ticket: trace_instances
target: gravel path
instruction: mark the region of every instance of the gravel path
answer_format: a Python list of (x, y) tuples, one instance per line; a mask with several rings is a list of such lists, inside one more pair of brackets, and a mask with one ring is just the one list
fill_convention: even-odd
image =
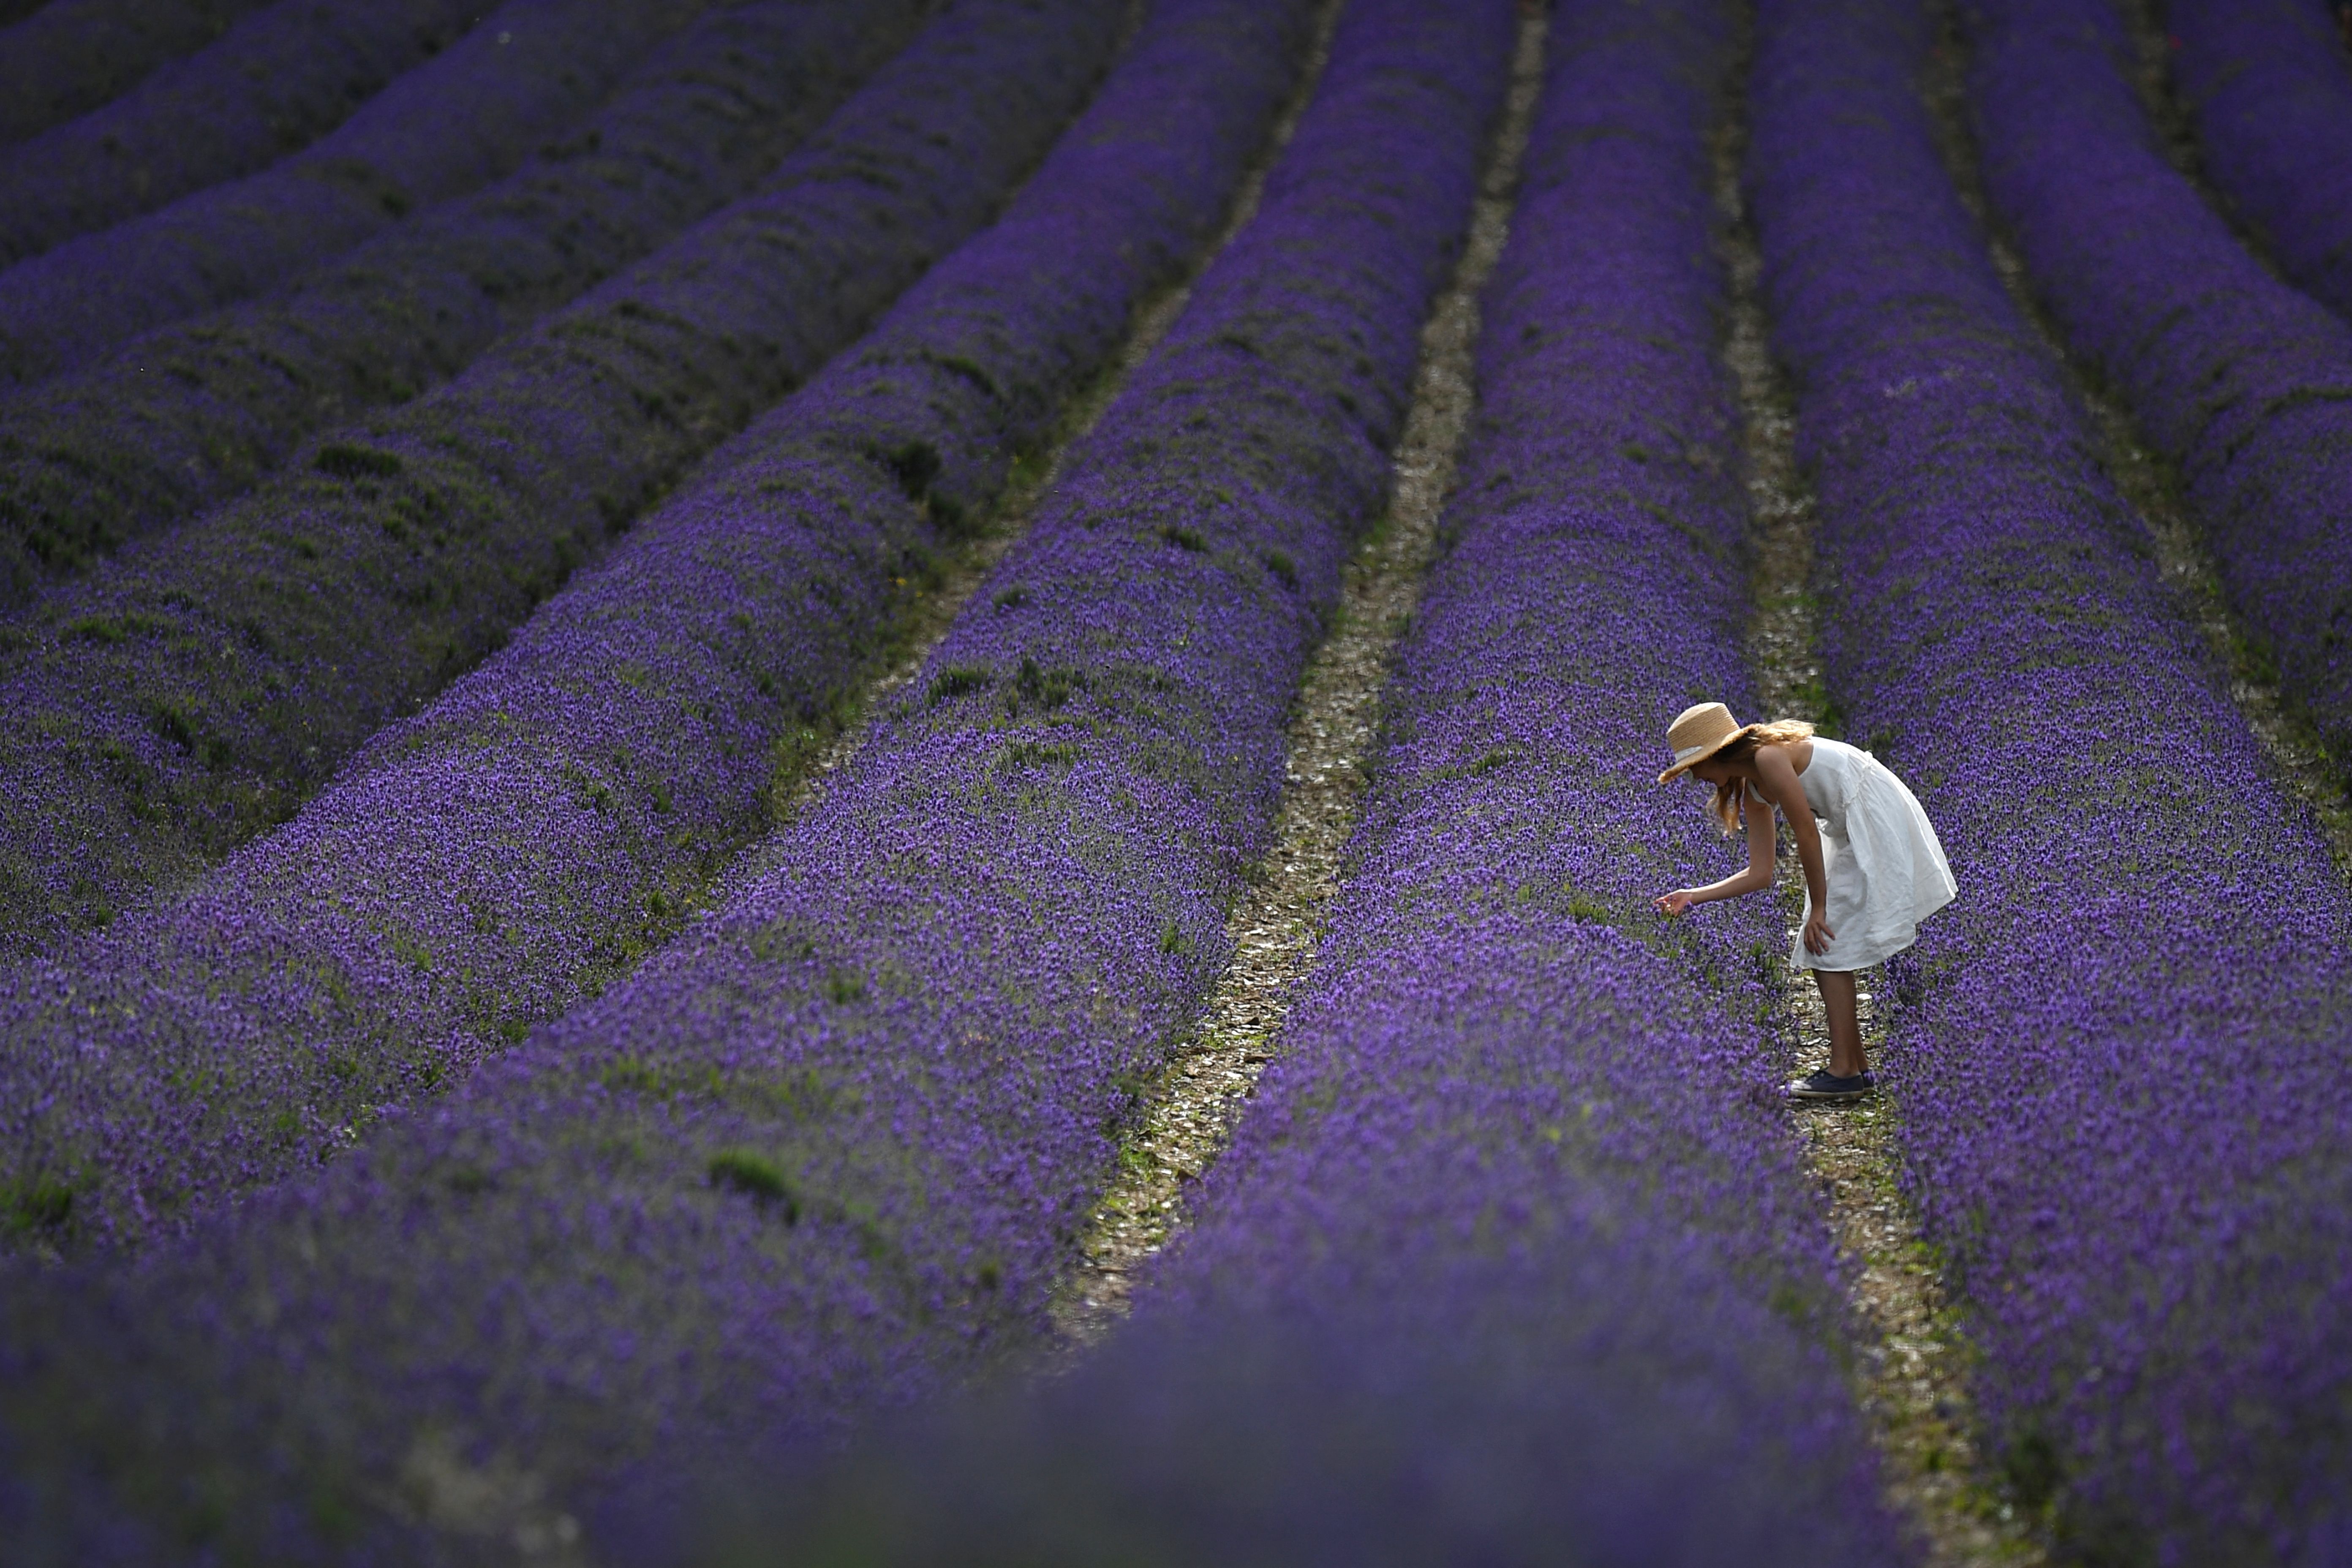
[[(1899, 1183), (1898, 1109), (1884, 1092), (1864, 1105), (1792, 1106), (1849, 1271), (1849, 1304), (1862, 1339), (1853, 1363), (1856, 1394), (1880, 1445), (1890, 1499), (1917, 1533), (1931, 1568), (2040, 1564), (2046, 1549), (2000, 1489), (1975, 1445), (1968, 1378), (1975, 1353)], [(1833, 718), (1815, 654), (1811, 496), (1795, 464), (1793, 399), (1768, 350), (1759, 254), (1738, 184), (1746, 132), (1736, 116), (1718, 140), (1717, 195), (1733, 297), (1725, 351), (1744, 407), (1756, 611), (1748, 637), (1762, 717), (1789, 716), (1822, 723)], [(1785, 1068), (1793, 1077), (1828, 1065), (1827, 1025), (1817, 988), (1784, 959), (1780, 960)], [(1803, 880), (1791, 839), (1783, 835), (1777, 895), (1790, 940), (1802, 921)], [(1882, 1042), (1865, 975), (1861, 994), (1865, 1038), (1874, 1050)]]
[(1542, 74), (1544, 16), (1538, 9), (1523, 13), (1507, 109), (1492, 151), (1465, 251), (1425, 329), (1412, 405), (1395, 455), (1397, 484), (1388, 514), (1351, 562), (1332, 632), (1309, 663), (1288, 733), (1286, 777), (1273, 841), (1251, 889), (1227, 920), (1236, 954), (1187, 1048), (1144, 1089), (1142, 1118), (1122, 1152), (1121, 1166), (1081, 1239), (1082, 1258), (1053, 1309), (1064, 1343), (1074, 1351), (1097, 1340), (1126, 1313), (1136, 1275), (1181, 1226), (1188, 1187), (1221, 1152), (1272, 1050), (1297, 985), (1309, 970), (1360, 808), (1391, 651), (1413, 610), (1434, 546), (1436, 526), (1474, 404), (1473, 356), (1479, 324), (1478, 294), (1506, 240), (1517, 170)]

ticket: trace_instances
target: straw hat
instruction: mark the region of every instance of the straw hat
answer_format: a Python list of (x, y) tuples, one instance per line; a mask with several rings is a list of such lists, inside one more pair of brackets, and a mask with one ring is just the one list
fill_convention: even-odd
[(1749, 728), (1736, 721), (1727, 706), (1719, 702), (1706, 702), (1686, 708), (1669, 725), (1666, 741), (1675, 756), (1672, 766), (1659, 775), (1658, 783), (1664, 784), (1738, 740)]

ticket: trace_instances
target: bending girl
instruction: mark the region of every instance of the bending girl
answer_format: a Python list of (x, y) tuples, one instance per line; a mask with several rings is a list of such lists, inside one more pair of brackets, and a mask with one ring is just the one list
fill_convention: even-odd
[(1846, 1100), (1874, 1089), (1859, 1031), (1855, 974), (1914, 943), (1917, 922), (1955, 898), (1958, 889), (1936, 832), (1909, 788), (1866, 752), (1812, 733), (1812, 725), (1793, 720), (1740, 726), (1721, 702), (1689, 707), (1670, 724), (1667, 739), (1675, 762), (1660, 777), (1661, 784), (1686, 772), (1715, 788), (1711, 810), (1728, 834), (1745, 826), (1749, 859), (1745, 871), (1706, 886), (1664, 893), (1655, 902), (1669, 915), (1681, 915), (1694, 904), (1769, 889), (1776, 875), (1776, 810), (1789, 818), (1807, 887), (1804, 922), (1792, 947), (1791, 963), (1812, 972), (1827, 1012), (1831, 1038), (1830, 1066), (1788, 1086), (1791, 1096), (1808, 1100)]

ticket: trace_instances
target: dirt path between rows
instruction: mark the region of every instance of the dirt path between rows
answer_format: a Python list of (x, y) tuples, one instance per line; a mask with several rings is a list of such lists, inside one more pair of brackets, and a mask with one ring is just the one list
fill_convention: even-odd
[[(1920, 1542), (1931, 1568), (2042, 1564), (2047, 1547), (2001, 1487), (1976, 1444), (1969, 1380), (1976, 1354), (1900, 1184), (1899, 1106), (1884, 1091), (1863, 1104), (1791, 1107), (1848, 1272), (1848, 1301), (1860, 1338), (1853, 1367), (1856, 1398), (1879, 1446), (1889, 1498)], [(1717, 137), (1717, 187), (1732, 298), (1726, 353), (1743, 406), (1753, 569), (1748, 653), (1762, 716), (1825, 721), (1829, 704), (1816, 655), (1812, 497), (1795, 461), (1793, 398), (1770, 354), (1760, 290), (1761, 261), (1738, 180), (1748, 137), (1737, 112)], [(1792, 1078), (1827, 1066), (1827, 1024), (1817, 989), (1784, 958), (1779, 961), (1783, 1068)], [(1785, 933), (1792, 942), (1801, 921), (1803, 879), (1791, 840), (1783, 834), (1778, 893)], [(1875, 973), (1862, 977), (1864, 1035), (1874, 1057), (1884, 1046), (1884, 1024), (1872, 1002)]]
[(1544, 16), (1523, 12), (1507, 106), (1487, 163), (1463, 256), (1423, 331), (1412, 404), (1395, 454), (1396, 484), (1386, 517), (1350, 561), (1333, 630), (1309, 663), (1288, 731), (1286, 779), (1272, 846), (1226, 926), (1237, 956), (1219, 984), (1192, 1039), (1144, 1089), (1141, 1119), (1081, 1240), (1081, 1261), (1056, 1298), (1053, 1313), (1063, 1343), (1071, 1352), (1095, 1342), (1126, 1315), (1137, 1274), (1181, 1228), (1190, 1186), (1223, 1150), (1272, 1049), (1297, 985), (1310, 969), (1360, 810), (1391, 650), (1412, 612), (1434, 548), (1435, 529), (1475, 401), (1473, 354), (1479, 327), (1478, 293), (1502, 248), (1541, 73)]

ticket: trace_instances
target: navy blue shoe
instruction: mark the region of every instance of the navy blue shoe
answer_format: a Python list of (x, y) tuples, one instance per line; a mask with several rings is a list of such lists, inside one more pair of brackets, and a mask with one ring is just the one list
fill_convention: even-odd
[(1874, 1079), (1867, 1071), (1846, 1078), (1832, 1074), (1824, 1069), (1817, 1071), (1787, 1086), (1787, 1092), (1791, 1098), (1809, 1100), (1843, 1100), (1857, 1099), (1872, 1093), (1876, 1088)]

